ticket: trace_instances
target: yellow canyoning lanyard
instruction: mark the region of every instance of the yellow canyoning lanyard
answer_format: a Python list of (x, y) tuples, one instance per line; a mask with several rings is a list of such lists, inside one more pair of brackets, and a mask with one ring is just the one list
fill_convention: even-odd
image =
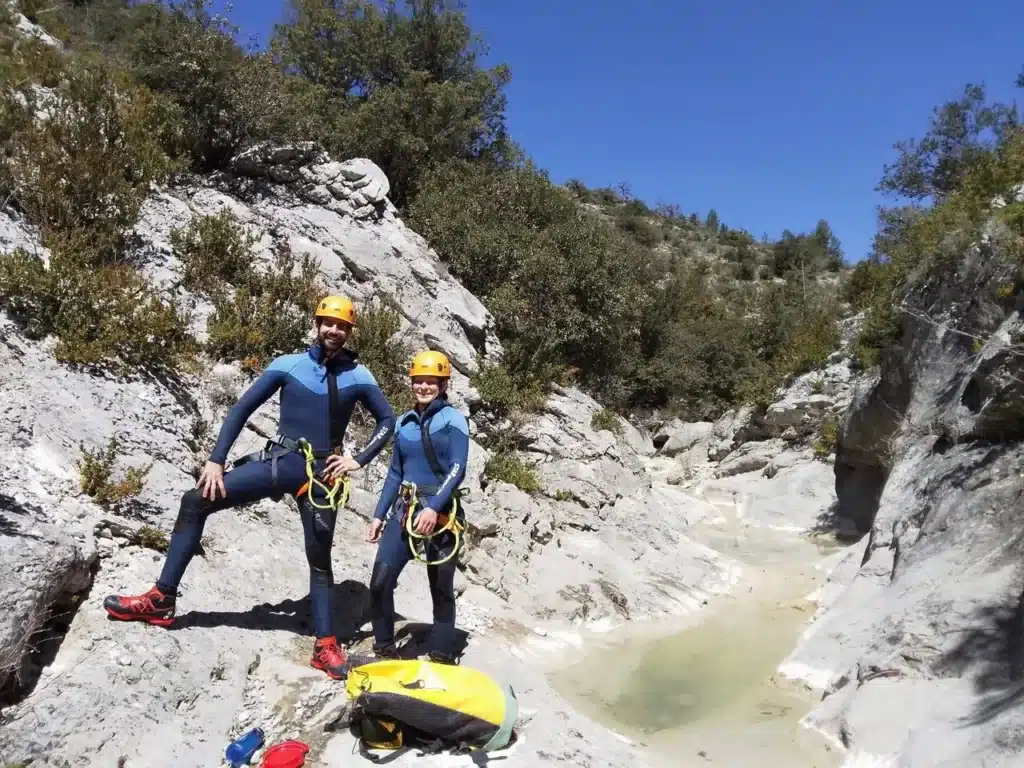
[[(332, 486), (328, 486), (317, 478), (315, 472), (316, 457), (311, 444), (304, 438), (299, 438), (296, 442), (305, 459), (305, 467), (307, 478), (306, 490), (310, 505), (317, 509), (331, 509), (336, 510), (345, 506), (348, 502), (350, 496), (351, 486), (350, 478), (346, 475), (334, 480)], [(326, 504), (318, 504), (314, 492), (314, 486), (322, 490), (327, 502)], [(342, 494), (338, 499), (339, 490)]]
[[(457, 517), (459, 509), (458, 491), (453, 495), (451, 512), (447, 515), (447, 521), (444, 526), (435, 529), (427, 534), (420, 534), (414, 531), (414, 520), (416, 508), (418, 504), (417, 485), (409, 481), (404, 481), (400, 489), (400, 495), (405, 505), (404, 525), (410, 550), (414, 559), (427, 565), (440, 565), (449, 561), (459, 552), (464, 527)], [(447, 531), (451, 531), (454, 536), (454, 543), (451, 552), (441, 559), (433, 561), (429, 560), (426, 554), (426, 541)]]

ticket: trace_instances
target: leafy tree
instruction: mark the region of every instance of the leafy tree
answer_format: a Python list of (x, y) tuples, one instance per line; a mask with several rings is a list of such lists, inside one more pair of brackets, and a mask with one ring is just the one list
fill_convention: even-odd
[[(909, 198), (913, 204), (882, 208), (869, 265), (857, 268), (848, 288), (854, 301), (867, 308), (867, 317), (858, 342), (858, 355), (865, 364), (876, 363), (881, 349), (900, 337), (899, 304), (912, 286), (938, 269), (953, 267), (982, 235), (991, 220), (1004, 225), (1005, 231), (995, 226), (984, 253), (987, 259), (1014, 259), (1024, 235), (1024, 226), (1018, 232), (1014, 224), (1019, 202), (994, 211), (990, 202), (998, 195), (1008, 202), (1024, 177), (1024, 132), (1016, 106), (986, 101), (982, 86), (967, 85), (961, 98), (934, 109), (927, 132), (922, 139), (897, 143), (899, 155), (894, 163), (886, 166), (879, 189), (892, 195)], [(1017, 85), (1024, 88), (1024, 79), (1018, 78)]]
[(839, 239), (834, 233), (826, 220), (820, 219), (812, 236), (814, 242), (816, 254), (828, 271), (836, 271), (843, 266), (843, 253)]
[(268, 54), (247, 56), (233, 38), (237, 29), (209, 11), (210, 0), (168, 0), (165, 7), (158, 4), (138, 5), (125, 39), (117, 43), (117, 55), (137, 81), (157, 92), (168, 95), (178, 107), (183, 128), (178, 151), (189, 155), (200, 168), (222, 168), (239, 149), (257, 140), (272, 139), (280, 142), (297, 139), (316, 138), (325, 133), (324, 90), (304, 79), (282, 74)]
[(895, 162), (886, 165), (878, 190), (917, 200), (932, 199), (938, 203), (954, 192), (968, 171), (980, 163), (1020, 125), (1020, 116), (1015, 105), (986, 102), (985, 89), (982, 85), (970, 84), (965, 87), (962, 97), (934, 109), (928, 130), (922, 139), (898, 142), (895, 146), (900, 155)]
[(566, 366), (576, 367), (584, 378), (594, 379), (617, 369), (623, 356), (629, 354), (631, 329), (635, 328), (640, 299), (637, 278), (638, 260), (630, 258), (628, 245), (599, 217), (581, 210), (571, 195), (529, 165), (506, 170), (484, 164), (455, 161), (429, 171), (409, 212), (409, 223), (424, 235), (466, 287), (480, 297), (496, 316), (499, 333), (507, 345), (507, 365), (516, 373), (549, 379)]
[(776, 276), (783, 277), (793, 273), (805, 279), (826, 271), (836, 271), (842, 267), (843, 255), (840, 243), (827, 222), (823, 218), (818, 223), (813, 233), (796, 235), (788, 229), (784, 230), (780, 239), (773, 247), (773, 268)]
[(287, 72), (296, 73), (323, 91), (337, 115), (328, 145), (340, 155), (366, 155), (379, 164), (392, 182), (391, 196), (396, 205), (405, 206), (415, 193), (420, 178), (430, 164), (453, 159), (487, 158), (503, 162), (517, 153), (507, 135), (504, 117), (506, 99), (503, 89), (510, 80), (510, 70), (503, 64), (484, 70), (477, 62), (485, 50), (470, 28), (459, 6), (443, 0), (405, 0), (403, 9), (393, 0), (380, 4), (365, 0), (290, 0), (290, 19), (277, 27), (271, 47)]

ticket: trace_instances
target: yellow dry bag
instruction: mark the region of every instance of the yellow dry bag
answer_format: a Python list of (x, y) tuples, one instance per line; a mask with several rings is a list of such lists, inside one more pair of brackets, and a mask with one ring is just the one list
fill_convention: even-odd
[(514, 724), (518, 715), (518, 704), (512, 687), (500, 684), (484, 673), (472, 668), (415, 660), (379, 660), (353, 668), (347, 676), (346, 691), (352, 701), (349, 718), (350, 729), (365, 748), (380, 749), (418, 748), (427, 753), (445, 750), (488, 752), (505, 748), (515, 742)]

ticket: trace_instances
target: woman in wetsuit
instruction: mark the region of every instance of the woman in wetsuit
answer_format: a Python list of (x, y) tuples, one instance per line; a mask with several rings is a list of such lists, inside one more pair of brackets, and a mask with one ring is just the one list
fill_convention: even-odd
[(458, 489), (465, 476), (469, 445), (469, 431), (466, 417), (448, 402), (447, 389), (451, 373), (450, 363), (445, 355), (436, 351), (424, 351), (414, 357), (410, 370), (411, 384), (417, 406), (399, 417), (390, 466), (374, 516), (367, 528), (367, 541), (379, 543), (370, 583), (375, 656), (396, 657), (394, 593), (400, 573), (414, 556), (405, 520), (406, 513), (412, 512), (413, 544), (420, 547), (426, 567), (433, 607), (433, 622), (429, 651), (430, 660), (443, 663), (456, 663), (456, 648), (454, 579), (457, 565), (456, 536), (452, 530), (442, 530), (452, 514), (460, 525), (464, 519), (458, 504)]

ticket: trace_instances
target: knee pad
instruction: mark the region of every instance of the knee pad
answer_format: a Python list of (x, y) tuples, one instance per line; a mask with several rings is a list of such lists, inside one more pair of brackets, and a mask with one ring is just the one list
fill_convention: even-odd
[(180, 533), (191, 524), (201, 520), (205, 517), (206, 501), (202, 496), (199, 488), (193, 488), (182, 495), (178, 514), (171, 533)]
[(326, 547), (316, 542), (307, 542), (305, 549), (308, 564), (309, 564), (311, 571), (331, 571), (331, 554), (330, 547)]
[(391, 570), (388, 565), (378, 561), (375, 562), (372, 570), (369, 588), (371, 593), (378, 594), (388, 591), (394, 588), (391, 578)]
[(326, 568), (310, 564), (310, 580), (311, 586), (316, 586), (329, 587), (333, 586), (333, 575), (329, 561)]

